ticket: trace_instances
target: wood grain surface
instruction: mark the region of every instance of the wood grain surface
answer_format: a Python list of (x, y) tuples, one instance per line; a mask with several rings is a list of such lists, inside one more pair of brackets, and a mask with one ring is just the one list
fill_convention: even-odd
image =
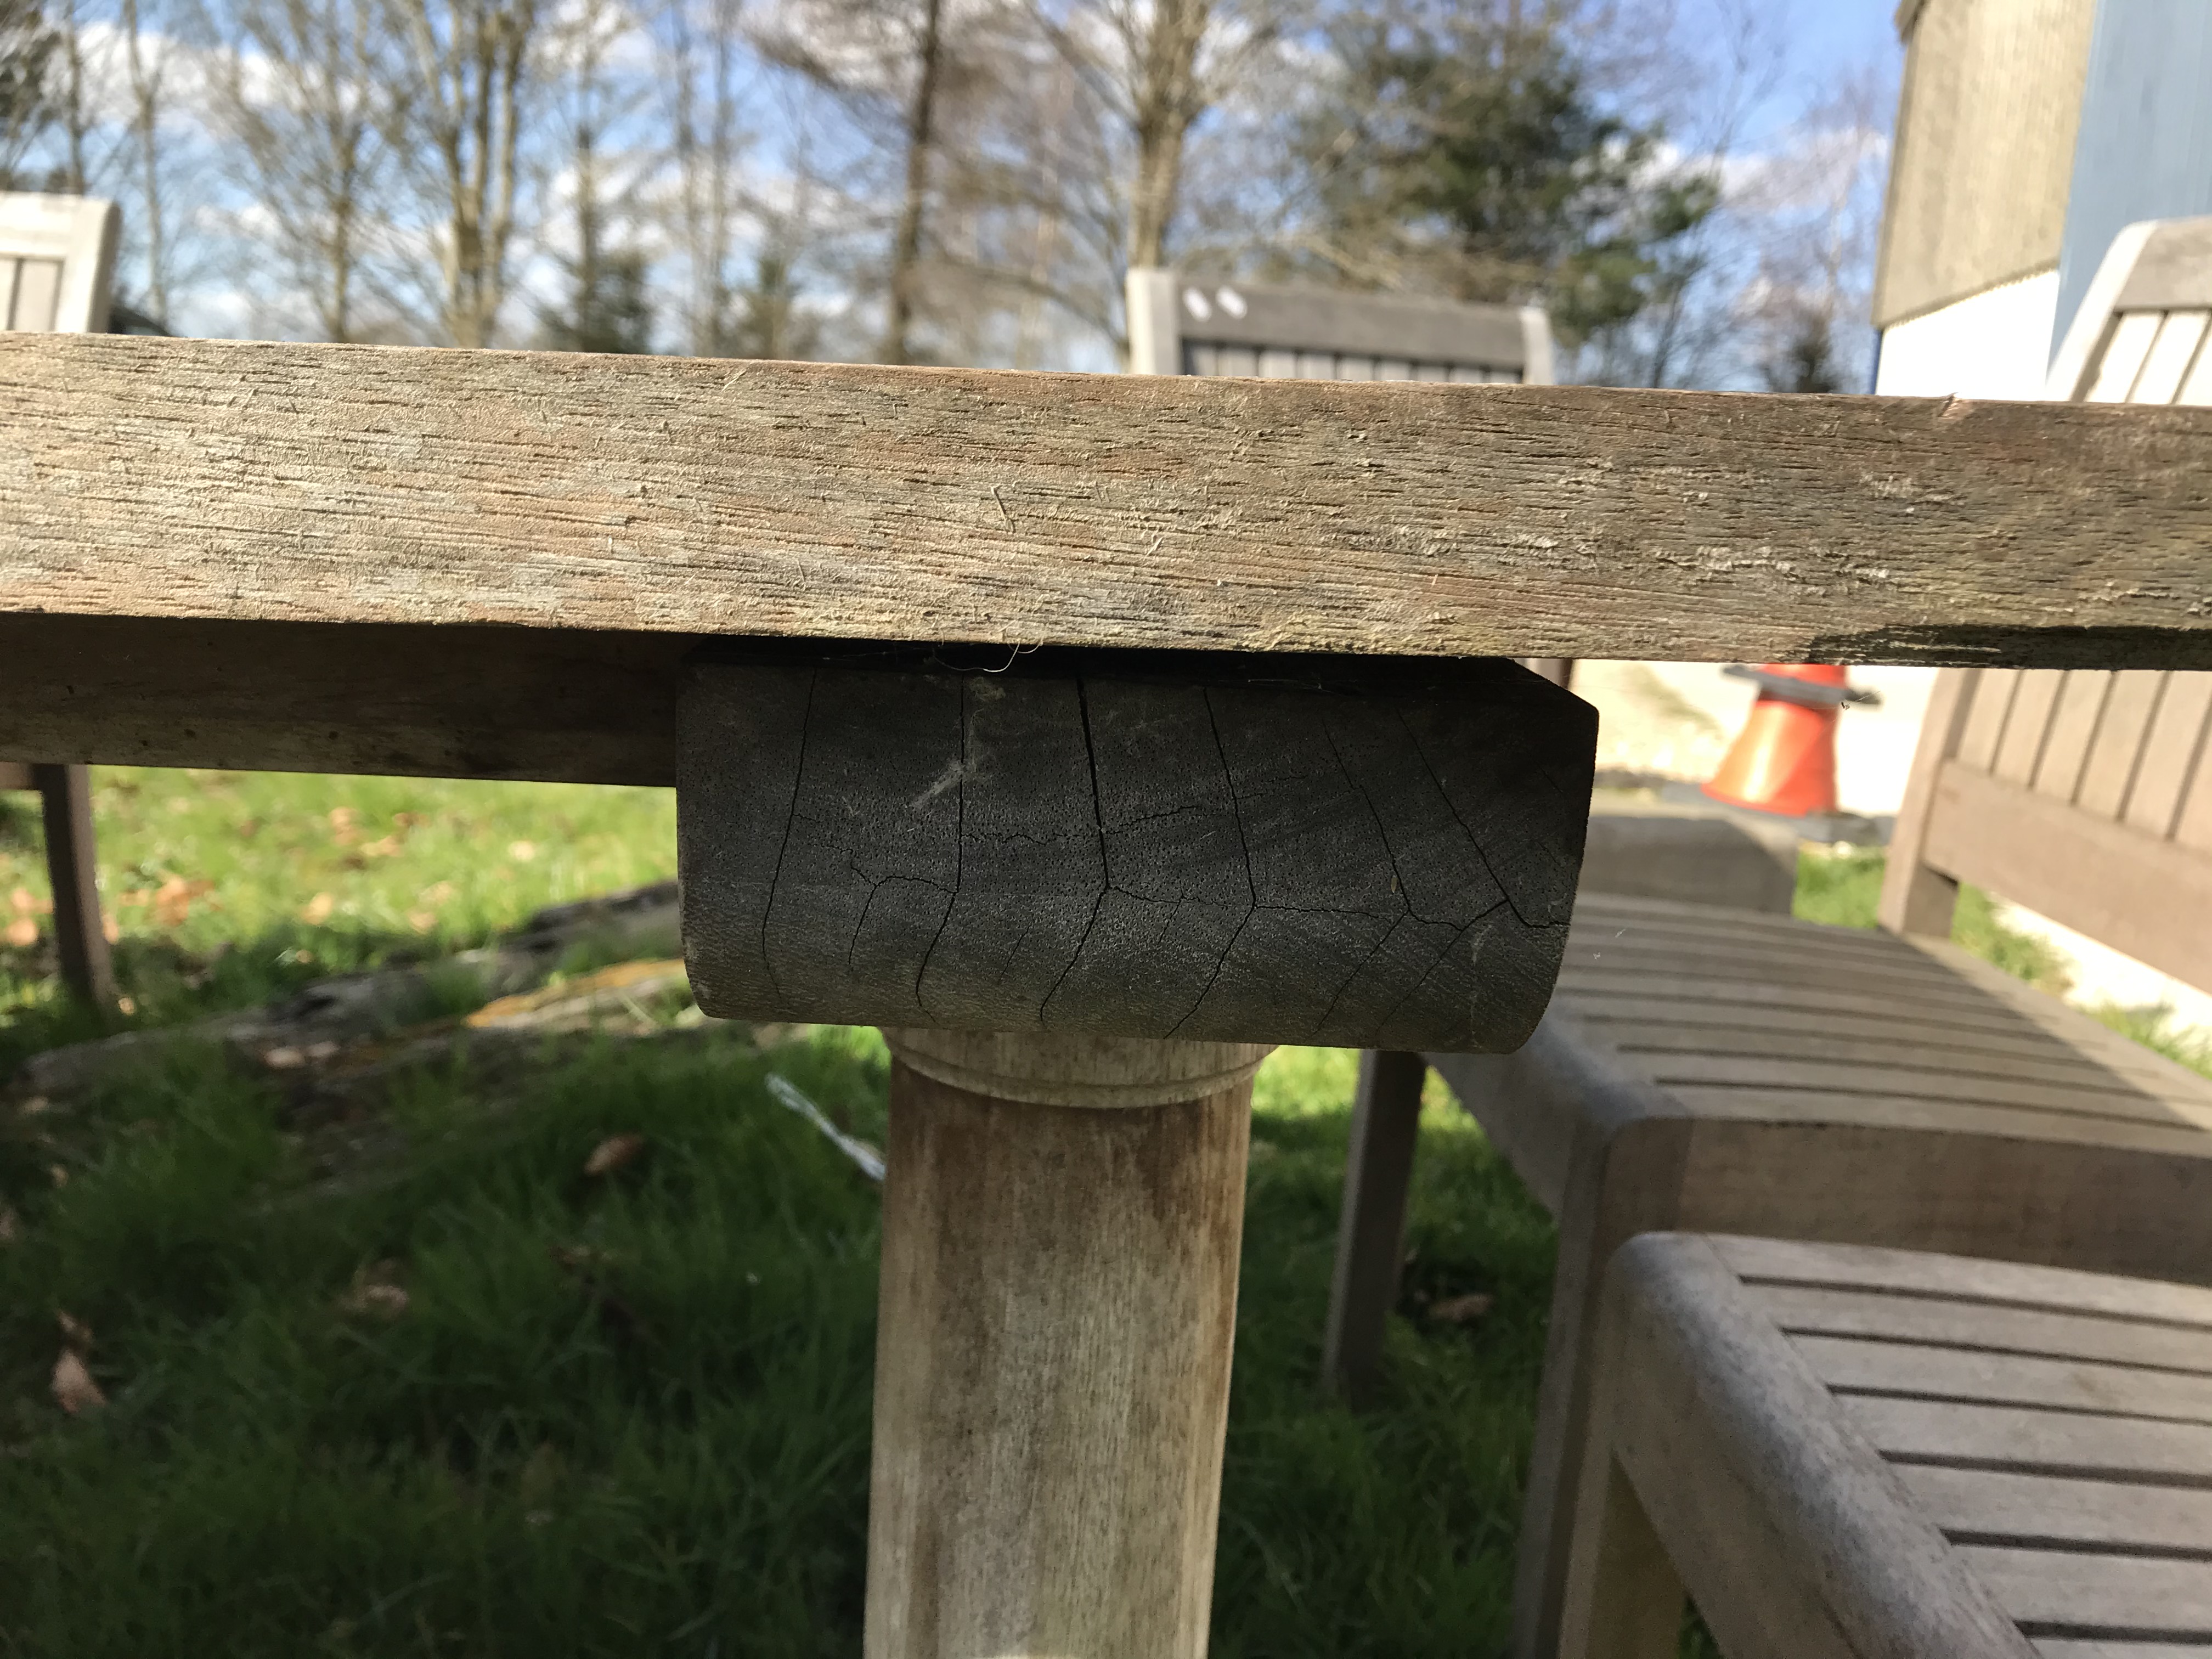
[(695, 642), (687, 635), (493, 627), (173, 621), (140, 618), (0, 614), (0, 758), (32, 762), (70, 759), (100, 763), (672, 785), (680, 664)]
[(1045, 374), (570, 355), (12, 334), (0, 341), (0, 605), (21, 612), (582, 629), (1273, 651), (2212, 667), (2212, 410), (1444, 385)]
[(695, 666), (682, 709), (678, 845), (689, 964), (701, 1007), (719, 1016), (1207, 1041), (1481, 1049), (1516, 1047), (1540, 1015), (1556, 974), (1574, 892), (1595, 737), (1590, 708), (1516, 665), (1492, 660), (1419, 666), (1173, 653), (1144, 659), (1046, 653), (964, 672), (957, 655), (856, 652), (826, 660), (704, 662)]
[(873, 1437), (866, 1646), (867, 1659), (1053, 1658), (1198, 1659), (1205, 1653), (1234, 1325), (1250, 1095), (1249, 1080), (1205, 1099), (1107, 1110), (1006, 1102), (950, 1086), (893, 1064)]

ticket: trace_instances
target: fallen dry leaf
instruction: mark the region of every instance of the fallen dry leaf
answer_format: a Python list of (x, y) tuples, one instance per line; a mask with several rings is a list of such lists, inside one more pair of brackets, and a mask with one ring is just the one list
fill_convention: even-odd
[(300, 919), (311, 926), (319, 926), (327, 921), (334, 910), (336, 902), (332, 895), (325, 891), (316, 893), (300, 911)]
[(1472, 1292), (1439, 1300), (1431, 1304), (1427, 1311), (1430, 1319), (1437, 1322), (1451, 1324), (1468, 1323), (1485, 1316), (1494, 1304), (1494, 1296), (1489, 1293)]
[(351, 1315), (396, 1318), (408, 1311), (410, 1297), (398, 1281), (404, 1265), (396, 1259), (382, 1259), (357, 1271), (349, 1288), (337, 1300), (341, 1312)]
[(601, 1141), (593, 1150), (584, 1164), (584, 1175), (593, 1177), (603, 1176), (620, 1169), (634, 1160), (645, 1149), (646, 1137), (637, 1133), (624, 1133), (610, 1137)]
[(409, 1293), (403, 1286), (385, 1283), (367, 1283), (352, 1287), (340, 1297), (338, 1304), (341, 1311), (348, 1314), (394, 1319), (405, 1314), (410, 1305)]
[(106, 1395), (89, 1374), (76, 1352), (65, 1347), (56, 1360), (52, 1375), (52, 1390), (58, 1403), (72, 1417), (106, 1406)]
[(276, 1047), (264, 1052), (261, 1057), (264, 1066), (273, 1070), (294, 1070), (312, 1064), (319, 1064), (335, 1057), (340, 1050), (340, 1045), (334, 1041), (325, 1040), (302, 1047), (289, 1046)]
[(10, 894), (10, 906), (14, 912), (20, 915), (50, 915), (53, 908), (52, 899), (37, 897), (26, 887), (19, 885)]
[(358, 826), (360, 816), (359, 809), (350, 806), (340, 806), (330, 810), (328, 820), (332, 828), (334, 839), (339, 846), (350, 846), (362, 837)]
[(21, 915), (13, 920), (0, 934), (8, 945), (18, 948), (28, 948), (38, 943), (39, 929), (35, 921), (27, 915)]
[(359, 849), (359, 855), (365, 859), (370, 859), (397, 856), (402, 850), (401, 838), (395, 835), (389, 835), (375, 842), (366, 844)]
[(102, 916), (102, 929), (105, 936), (110, 944), (118, 943), (121, 936), (119, 923), (112, 913)]
[(214, 890), (214, 882), (203, 878), (188, 879), (173, 875), (155, 891), (152, 901), (156, 921), (165, 927), (179, 927), (188, 918), (193, 900)]
[(428, 933), (436, 927), (438, 918), (434, 911), (419, 909), (409, 912), (406, 919), (410, 927), (418, 933)]
[(66, 1346), (80, 1353), (88, 1352), (94, 1345), (90, 1328), (64, 1310), (58, 1310), (57, 1317)]
[(534, 843), (526, 840), (519, 840), (510, 843), (508, 849), (509, 857), (516, 861), (532, 861), (535, 857), (538, 850)]

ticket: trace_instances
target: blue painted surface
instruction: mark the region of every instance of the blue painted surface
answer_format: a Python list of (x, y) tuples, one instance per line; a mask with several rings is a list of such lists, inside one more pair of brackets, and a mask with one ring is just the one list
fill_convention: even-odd
[(2063, 240), (2054, 353), (2115, 234), (2136, 220), (2212, 214), (2212, 0), (2099, 0)]

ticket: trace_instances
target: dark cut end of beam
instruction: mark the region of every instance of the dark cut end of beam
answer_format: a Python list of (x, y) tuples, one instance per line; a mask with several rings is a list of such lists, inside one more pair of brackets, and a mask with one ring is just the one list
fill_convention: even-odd
[(1560, 961), (1582, 853), (1594, 763), (1595, 711), (1514, 663), (1162, 653), (750, 647), (695, 658), (679, 719), (679, 852), (689, 966), (700, 1006), (711, 1015), (946, 1029), (1485, 1051), (1517, 1048), (1544, 1012)]

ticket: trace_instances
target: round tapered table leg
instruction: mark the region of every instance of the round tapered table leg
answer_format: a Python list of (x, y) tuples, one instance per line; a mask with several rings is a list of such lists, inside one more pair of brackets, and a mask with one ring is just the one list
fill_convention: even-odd
[(875, 1405), (866, 1650), (869, 1659), (1198, 1659), (1206, 1645), (1232, 1340), (1251, 1080), (1265, 1047), (896, 1032)]

